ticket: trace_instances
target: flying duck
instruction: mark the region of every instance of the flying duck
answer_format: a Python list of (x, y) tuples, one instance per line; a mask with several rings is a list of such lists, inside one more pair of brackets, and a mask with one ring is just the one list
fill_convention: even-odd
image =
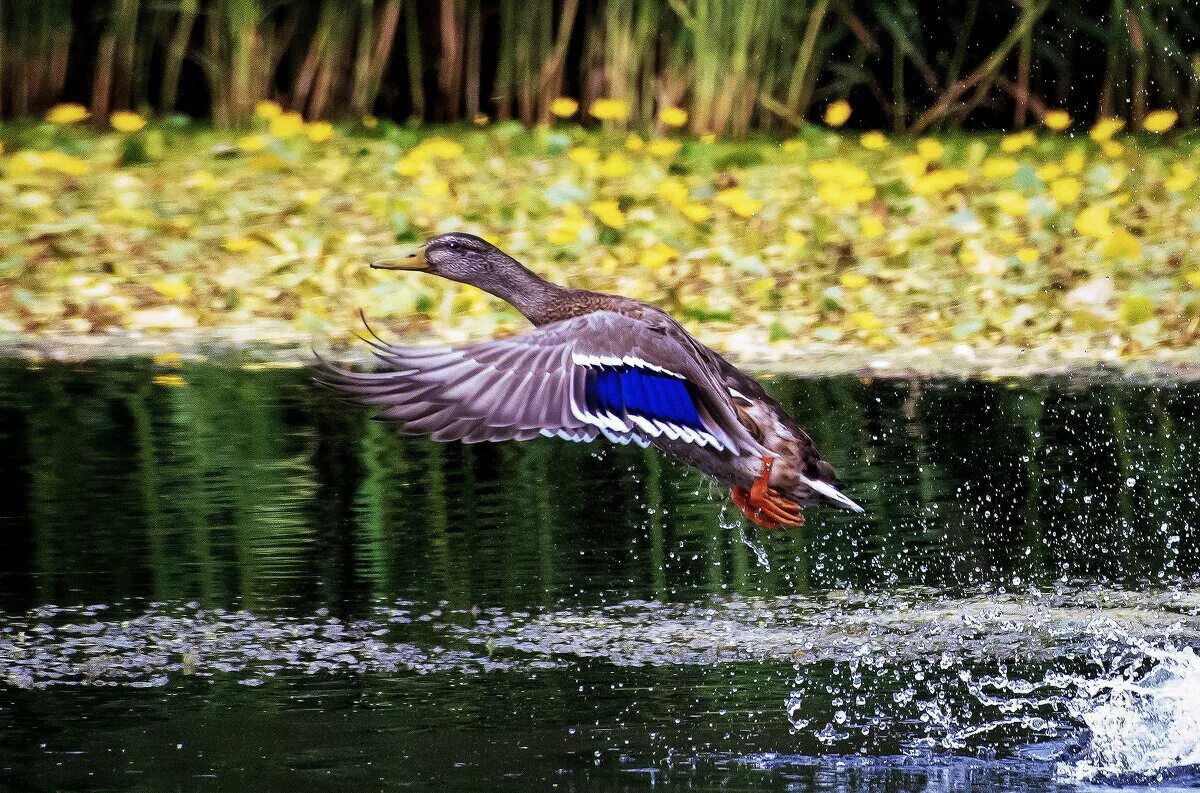
[(402, 423), (402, 431), (441, 441), (481, 442), (531, 439), (543, 435), (588, 443), (601, 437), (620, 444), (653, 445), (731, 487), (731, 500), (751, 521), (770, 530), (803, 525), (802, 507), (823, 505), (861, 513), (863, 509), (844, 494), (831, 466), (820, 455), (810, 437), (758, 383), (690, 335), (673, 317), (655, 306), (629, 298), (563, 287), (545, 280), (485, 240), (471, 234), (456, 232), (439, 235), (408, 257), (373, 262), (376, 269), (426, 272), (482, 289), (510, 303), (536, 327), (525, 335), (450, 348), (402, 347), (367, 338), (383, 365), (377, 372), (353, 372), (322, 361), (317, 378), (356, 404), (383, 408), (375, 418)]

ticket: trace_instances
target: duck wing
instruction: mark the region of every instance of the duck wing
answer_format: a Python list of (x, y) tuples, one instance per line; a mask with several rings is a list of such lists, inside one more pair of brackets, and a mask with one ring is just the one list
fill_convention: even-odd
[(765, 451), (739, 421), (727, 388), (703, 359), (656, 323), (610, 311), (600, 311), (545, 325), (522, 336), (457, 347), (427, 348), (394, 346), (377, 339), (369, 342), (385, 368), (376, 372), (354, 372), (322, 361), (316, 378), (354, 403), (382, 408), (376, 419), (401, 422), (406, 433), (429, 435), (433, 440), (469, 442), (523, 440), (542, 435), (588, 442), (601, 435), (620, 443), (647, 444), (659, 435), (732, 454), (760, 454)]

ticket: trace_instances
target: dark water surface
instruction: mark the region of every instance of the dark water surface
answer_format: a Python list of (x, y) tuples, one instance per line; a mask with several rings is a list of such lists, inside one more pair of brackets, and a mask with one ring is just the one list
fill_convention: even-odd
[(811, 432), (867, 515), (811, 510), (801, 531), (747, 534), (720, 490), (653, 451), (551, 441), (468, 447), (403, 438), (311, 386), (305, 371), (185, 365), (178, 378), (146, 361), (73, 365), (0, 364), (0, 790), (636, 789), (673, 784), (694, 789), (982, 790), (1155, 784), (1188, 788), (1200, 780), (1200, 504), (1200, 386), (1174, 383), (777, 380), (770, 387)]

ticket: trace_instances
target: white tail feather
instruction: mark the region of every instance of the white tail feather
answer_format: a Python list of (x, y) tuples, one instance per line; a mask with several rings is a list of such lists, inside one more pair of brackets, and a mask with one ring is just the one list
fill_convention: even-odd
[(831, 485), (825, 482), (807, 477), (801, 474), (800, 479), (806, 486), (844, 508), (857, 513), (865, 512), (864, 508), (843, 494)]

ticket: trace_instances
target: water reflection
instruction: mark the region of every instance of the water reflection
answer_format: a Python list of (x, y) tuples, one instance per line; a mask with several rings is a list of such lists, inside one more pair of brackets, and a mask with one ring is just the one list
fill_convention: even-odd
[(148, 362), (0, 369), (0, 471), (5, 495), (0, 510), (0, 606), (18, 610), (41, 604), (129, 599), (196, 600), (203, 604), (351, 611), (379, 598), (469, 606), (528, 607), (611, 596), (686, 600), (701, 594), (807, 592), (846, 587), (866, 589), (918, 584), (949, 589), (990, 585), (1008, 590), (1073, 578), (1136, 586), (1186, 580), (1197, 573), (1194, 484), (1200, 450), (1193, 419), (1200, 397), (1193, 385), (864, 382), (853, 379), (776, 381), (772, 389), (811, 432), (869, 512), (863, 518), (815, 509), (805, 530), (760, 537), (773, 563), (768, 572), (718, 519), (723, 498), (698, 476), (651, 451), (582, 446), (555, 441), (465, 447), (405, 438), (313, 388), (303, 371), (250, 371), (199, 365), (185, 368), (186, 387), (155, 385)]

